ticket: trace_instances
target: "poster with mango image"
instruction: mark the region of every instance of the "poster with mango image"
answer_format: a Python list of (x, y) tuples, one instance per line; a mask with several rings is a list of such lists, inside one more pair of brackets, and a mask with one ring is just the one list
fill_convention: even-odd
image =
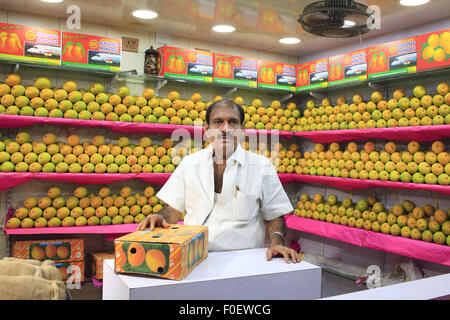
[(345, 76), (343, 69), (344, 61), (335, 61), (331, 62), (331, 58), (330, 58), (329, 77), (329, 82), (332, 82), (344, 79), (344, 74)]
[(215, 1), (214, 12), (214, 20), (217, 21), (228, 21), (233, 20), (235, 16), (238, 12), (239, 10), (237, 2), (233, 0), (217, 0)]
[(256, 88), (257, 86), (257, 78), (258, 73), (257, 68), (257, 59), (253, 58), (235, 56), (231, 55), (217, 54), (214, 55), (214, 82), (216, 83), (242, 86)]
[(148, 230), (140, 231), (129, 234), (115, 240), (115, 271), (119, 273), (132, 273), (141, 274), (176, 280), (180, 280), (186, 277), (192, 270), (196, 266), (207, 257), (207, 227), (203, 226), (195, 226), (173, 225), (169, 228), (156, 228), (152, 231)]
[(4, 23), (0, 23), (0, 59), (9, 61), (33, 63), (52, 65), (61, 65), (61, 32), (57, 30), (46, 29), (40, 28), (36, 28), (20, 25)]
[(333, 86), (356, 82), (363, 81), (367, 79), (367, 49), (347, 53), (329, 58), (329, 73), (328, 82), (329, 86)]
[(368, 48), (368, 79), (372, 79), (383, 78), (397, 75), (415, 73), (417, 70), (417, 55), (416, 48), (417, 36), (374, 46)]
[(106, 69), (107, 71), (116, 72), (120, 71), (121, 61), (121, 40), (116, 38), (109, 38), (90, 35), (66, 32), (63, 32), (62, 53), (62, 65), (67, 66), (94, 69)]
[(290, 91), (295, 91), (296, 83), (296, 66), (288, 64), (280, 63), (276, 62), (259, 60), (258, 63), (258, 87), (265, 88)]
[(306, 64), (301, 64), (303, 65), (298, 65), (296, 68), (297, 77), (296, 84), (297, 87), (303, 87), (309, 85), (309, 76), (308, 72), (306, 68)]
[(308, 91), (312, 89), (323, 88), (328, 86), (329, 73), (328, 72), (329, 58), (317, 60), (310, 62), (301, 64), (296, 67), (297, 78), (296, 89), (297, 92)]
[(423, 70), (439, 68), (450, 66), (450, 28), (443, 30), (423, 35), (419, 35), (417, 38), (417, 55), (418, 53), (417, 67), (419, 71)]
[(261, 6), (258, 11), (258, 18), (257, 27), (259, 30), (273, 32), (284, 32), (284, 25), (283, 20), (279, 16), (279, 12), (277, 9)]
[(214, 53), (209, 51), (187, 49), (168, 46), (164, 46), (157, 49), (159, 54), (158, 61), (158, 75), (173, 78), (179, 78), (187, 80), (190, 80), (213, 83), (214, 63)]
[(80, 261), (84, 259), (84, 243), (83, 239), (56, 239), (54, 240), (42, 240), (20, 241), (15, 241), (13, 247), (13, 257), (22, 259), (47, 260), (51, 260), (57, 262), (63, 262)]

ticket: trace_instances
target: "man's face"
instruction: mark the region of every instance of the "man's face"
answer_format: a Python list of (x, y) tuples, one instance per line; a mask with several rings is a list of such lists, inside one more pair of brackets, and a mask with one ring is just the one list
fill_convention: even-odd
[(224, 158), (232, 154), (236, 148), (242, 137), (243, 131), (243, 125), (241, 125), (239, 110), (236, 107), (228, 105), (219, 105), (210, 113), (210, 123), (205, 125), (205, 131), (207, 135), (211, 140), (211, 143), (217, 158)]

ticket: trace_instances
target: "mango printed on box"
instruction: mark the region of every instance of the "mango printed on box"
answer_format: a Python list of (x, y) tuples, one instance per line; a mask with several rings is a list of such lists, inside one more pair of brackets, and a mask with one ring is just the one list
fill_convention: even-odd
[(168, 46), (164, 46), (157, 49), (159, 54), (158, 61), (158, 75), (173, 78), (181, 78), (189, 80), (208, 82), (213, 82), (213, 63), (214, 53), (202, 50), (193, 50)]
[(42, 28), (38, 28), (21, 25), (5, 23), (0, 23), (0, 59), (9, 61), (33, 63), (43, 64), (57, 66), (61, 65), (61, 31), (57, 30)]
[(258, 60), (258, 87), (264, 88), (284, 90), (291, 91), (295, 91), (296, 83), (296, 66), (294, 65), (275, 62), (270, 61), (266, 61)]
[(323, 88), (328, 86), (328, 82), (329, 78), (328, 73), (329, 58), (317, 60), (310, 62), (301, 64), (296, 66), (296, 78), (297, 76), (296, 85), (296, 91), (308, 91), (312, 89)]
[(423, 70), (447, 67), (450, 65), (450, 28), (418, 36), (416, 45), (417, 49), (417, 67), (419, 71)]
[(258, 61), (254, 58), (243, 57), (230, 55), (220, 54), (215, 53), (214, 58), (214, 82), (219, 84), (236, 85), (256, 88), (257, 86), (258, 75), (257, 66)]
[(417, 36), (404, 39), (370, 47), (367, 49), (368, 53), (367, 59), (368, 63), (368, 79), (373, 79), (387, 77), (394, 75), (413, 73), (417, 72), (417, 55), (416, 48)]
[(103, 69), (114, 72), (120, 71), (121, 59), (121, 39), (105, 37), (68, 32), (63, 32), (62, 53), (62, 65), (85, 68), (99, 69)]
[(208, 256), (208, 230), (206, 226), (171, 225), (171, 228), (156, 228), (152, 231), (148, 230), (140, 231), (129, 234), (115, 240), (115, 271), (119, 273), (130, 273), (143, 274), (177, 280), (183, 279), (202, 261)]
[(59, 271), (62, 279), (65, 283), (82, 282), (85, 280), (85, 266), (83, 261), (78, 261), (80, 262), (57, 262), (56, 261), (55, 266)]
[(23, 241), (16, 241), (13, 246), (13, 257), (22, 259), (47, 260), (62, 262), (80, 261), (84, 259), (84, 240), (80, 238), (81, 239), (61, 239), (45, 240)]
[(367, 80), (367, 49), (360, 50), (351, 52), (329, 58), (328, 81), (329, 86), (355, 82)]

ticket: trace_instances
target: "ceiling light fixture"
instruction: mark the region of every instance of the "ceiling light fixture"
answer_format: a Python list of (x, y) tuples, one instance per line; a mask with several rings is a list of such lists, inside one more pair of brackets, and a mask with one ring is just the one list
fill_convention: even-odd
[(300, 43), (301, 40), (297, 38), (289, 37), (285, 38), (283, 38), (279, 40), (280, 43), (285, 44), (291, 45)]
[(212, 28), (213, 31), (221, 33), (225, 33), (234, 32), (236, 28), (230, 25), (217, 25)]
[(159, 15), (155, 12), (150, 10), (139, 9), (141, 10), (136, 10), (132, 13), (134, 17), (141, 19), (153, 19), (157, 17)]
[(62, 0), (41, 0), (42, 2), (51, 3), (60, 3), (64, 1)]
[(353, 21), (349, 20), (345, 20), (343, 25), (342, 28), (350, 28), (356, 25), (357, 24)]
[(404, 6), (418, 6), (423, 5), (429, 2), (431, 0), (400, 0), (400, 4)]

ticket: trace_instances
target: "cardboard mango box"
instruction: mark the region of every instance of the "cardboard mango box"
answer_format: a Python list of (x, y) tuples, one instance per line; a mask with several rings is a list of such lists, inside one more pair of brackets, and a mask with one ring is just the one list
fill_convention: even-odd
[(417, 71), (417, 55), (416, 48), (417, 36), (374, 46), (368, 48), (368, 55), (367, 59), (368, 63), (368, 79), (374, 79), (392, 76), (392, 75), (396, 75), (414, 73)]
[(112, 259), (116, 256), (115, 255), (114, 253), (104, 252), (99, 252), (95, 253), (89, 254), (89, 262), (91, 273), (96, 279), (101, 280), (103, 279), (103, 260), (108, 259)]
[(197, 265), (207, 257), (208, 253), (208, 230), (206, 226), (195, 226), (179, 225), (175, 224), (168, 228), (156, 228), (152, 231), (148, 230), (140, 231), (129, 234), (115, 240), (115, 271), (118, 273), (127, 273), (144, 274), (164, 278), (178, 280), (185, 278)]
[(355, 51), (335, 56), (329, 58), (328, 75), (328, 86), (339, 85), (343, 84), (356, 82), (363, 81), (367, 80), (367, 49), (363, 49), (361, 50)]
[(257, 88), (257, 59), (253, 58), (235, 56), (231, 55), (218, 54), (216, 53), (214, 57), (214, 83), (244, 86), (253, 88)]
[(85, 265), (83, 261), (79, 261), (77, 262), (57, 262), (56, 261), (55, 266), (59, 271), (61, 275), (62, 279), (65, 283), (74, 283), (77, 281), (82, 283), (85, 279)]
[(417, 69), (420, 71), (429, 69), (442, 68), (446, 67), (450, 65), (450, 28), (442, 30), (417, 36), (416, 48), (417, 54)]
[(329, 62), (328, 57), (324, 59), (317, 60), (310, 62), (301, 64), (296, 66), (297, 79), (296, 84), (296, 92), (309, 91), (315, 89), (324, 88), (328, 86), (328, 66)]
[(31, 259), (43, 261), (44, 260), (51, 260), (57, 262), (67, 262), (80, 261), (84, 260), (84, 239), (54, 239), (52, 240), (43, 240), (21, 241), (16, 241), (13, 246), (13, 257), (23, 259)]
[(167, 77), (206, 82), (213, 82), (214, 61), (214, 53), (208, 51), (196, 50), (166, 46), (156, 49), (159, 54), (158, 61), (158, 75)]
[(275, 62), (258, 60), (258, 87), (265, 88), (283, 90), (291, 91), (295, 91), (296, 85), (296, 66), (294, 65)]

